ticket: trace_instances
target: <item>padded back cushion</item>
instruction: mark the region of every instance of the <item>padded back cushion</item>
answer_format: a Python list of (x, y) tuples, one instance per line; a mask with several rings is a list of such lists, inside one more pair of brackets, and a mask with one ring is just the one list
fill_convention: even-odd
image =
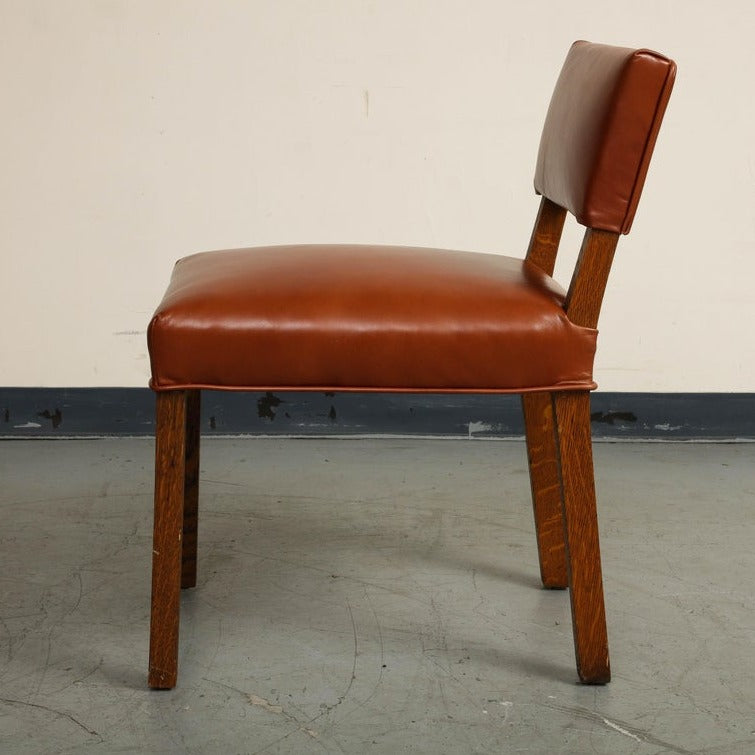
[(535, 179), (535, 190), (569, 211), (585, 226), (613, 232), (629, 233), (659, 128), (671, 92), (676, 70), (674, 62), (654, 52), (575, 41), (568, 53), (549, 107), (539, 149)]

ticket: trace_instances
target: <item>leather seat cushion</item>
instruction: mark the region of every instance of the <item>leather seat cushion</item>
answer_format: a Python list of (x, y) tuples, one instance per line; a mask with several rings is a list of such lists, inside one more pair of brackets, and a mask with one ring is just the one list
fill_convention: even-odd
[(177, 262), (167, 291), (150, 324), (148, 333), (153, 389), (206, 388), (237, 390), (257, 389), (508, 392), (594, 388), (592, 370), (597, 331), (572, 324), (563, 311), (564, 292), (549, 276), (525, 261), (497, 255), (419, 248), (344, 245), (310, 246), (266, 247), (194, 254)]

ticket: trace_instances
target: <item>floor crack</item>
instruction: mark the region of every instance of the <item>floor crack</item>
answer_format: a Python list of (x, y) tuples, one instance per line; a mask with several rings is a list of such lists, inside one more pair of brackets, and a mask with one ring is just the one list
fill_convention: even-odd
[(0, 698), (0, 703), (34, 708), (50, 712), (60, 717), (66, 718), (89, 734), (97, 737), (103, 742), (101, 735), (96, 731), (88, 727), (80, 721), (70, 714), (50, 707), (34, 703), (14, 699), (4, 698)]

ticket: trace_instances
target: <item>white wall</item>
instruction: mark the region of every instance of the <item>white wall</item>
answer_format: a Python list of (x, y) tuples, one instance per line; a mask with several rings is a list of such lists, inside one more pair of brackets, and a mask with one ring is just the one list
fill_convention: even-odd
[(622, 240), (604, 308), (596, 377), (605, 391), (755, 391), (755, 343), (751, 334), (755, 269), (755, 55), (752, 50), (755, 4), (747, 0), (714, 3), (689, 0), (526, 2), (491, 0), (0, 0), (0, 303), (2, 319), (0, 386), (142, 386), (149, 379), (144, 328), (165, 287), (174, 258), (199, 250), (274, 243), (345, 241), (430, 245), (522, 255), (538, 203), (531, 188), (539, 131), (553, 84), (570, 42), (578, 38), (659, 49), (678, 60), (679, 74), (632, 234)]

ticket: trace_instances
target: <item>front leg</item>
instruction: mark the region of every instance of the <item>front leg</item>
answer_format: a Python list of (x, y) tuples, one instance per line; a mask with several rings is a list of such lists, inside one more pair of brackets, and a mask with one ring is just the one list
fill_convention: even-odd
[(158, 392), (156, 403), (156, 435), (154, 525), (149, 670), (149, 687), (159, 689), (174, 688), (177, 677), (180, 585), (181, 581), (182, 533), (183, 529), (187, 393), (183, 391)]

